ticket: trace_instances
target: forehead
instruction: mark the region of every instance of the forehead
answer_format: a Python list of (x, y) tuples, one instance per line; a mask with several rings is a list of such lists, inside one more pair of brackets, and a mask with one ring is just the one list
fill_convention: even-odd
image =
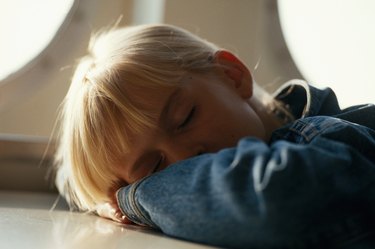
[(149, 83), (151, 84), (127, 84), (125, 87), (128, 99), (136, 108), (144, 111), (149, 110), (156, 109), (160, 108), (159, 105), (166, 101), (167, 98), (178, 88), (179, 88), (179, 84), (155, 84)]
[[(124, 109), (123, 116), (131, 129), (127, 129), (126, 133), (131, 134), (139, 134), (150, 128), (155, 128), (158, 124), (163, 113), (168, 112), (168, 107), (174, 102), (178, 102), (180, 96), (184, 95), (185, 89), (191, 89), (187, 92), (191, 92), (195, 88), (195, 93), (199, 95), (202, 89), (201, 88), (202, 80), (207, 82), (207, 78), (200, 74), (191, 73), (187, 73), (177, 80), (172, 80), (169, 82), (130, 82), (126, 82), (130, 84), (124, 84), (125, 96), (126, 96), (124, 100), (120, 100), (125, 107)], [(194, 85), (197, 87), (192, 87)]]
[(126, 148), (126, 152), (130, 150), (138, 140), (140, 134), (144, 134), (151, 130), (155, 130), (160, 122), (160, 117), (167, 102), (170, 96), (179, 88), (177, 84), (173, 85), (152, 86), (146, 85), (132, 85), (130, 84), (125, 87), (124, 98), (120, 99), (121, 111), (119, 122), (125, 123), (120, 126), (124, 127), (122, 133), (126, 136), (121, 139)]

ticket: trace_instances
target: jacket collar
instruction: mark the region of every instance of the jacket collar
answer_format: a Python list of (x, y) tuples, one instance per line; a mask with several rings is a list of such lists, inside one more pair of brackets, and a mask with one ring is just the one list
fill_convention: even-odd
[(306, 81), (295, 79), (296, 80), (291, 80), (282, 85), (273, 95), (274, 98), (282, 102), (289, 108), (292, 113), (297, 119), (312, 116), (321, 115), (325, 115), (330, 116), (339, 114), (341, 111), (335, 93), (329, 88), (319, 89), (308, 84)]

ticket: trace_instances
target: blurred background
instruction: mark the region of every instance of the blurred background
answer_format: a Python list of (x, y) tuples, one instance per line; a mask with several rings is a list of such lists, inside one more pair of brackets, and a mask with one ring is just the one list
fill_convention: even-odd
[(8, 14), (0, 14), (1, 23), (0, 100), (0, 133), (5, 133), (44, 136), (51, 136), (59, 105), (68, 89), (77, 59), (85, 54), (90, 34), (108, 25), (112, 25), (121, 17), (120, 26), (147, 23), (168, 23), (183, 27), (237, 54), (253, 71), (256, 81), (272, 91), (279, 84), (291, 78), (301, 77), (290, 56), (283, 38), (277, 10), (277, 1), (259, 0), (113, 0), (106, 1), (94, 0), (37, 0), (33, 1), (23, 0), (9, 0), (6, 5), (3, 0), (0, 12)]
[[(59, 106), (67, 91), (77, 60), (85, 54), (90, 35), (101, 28), (112, 25), (120, 19), (120, 26), (148, 23), (167, 23), (177, 25), (232, 51), (240, 57), (251, 70), (256, 81), (271, 93), (281, 84), (293, 78), (305, 79), (318, 87), (331, 86), (339, 96), (342, 107), (358, 103), (375, 102), (375, 78), (373, 74), (375, 63), (375, 1), (369, 0), (193, 0), (35, 0), (0, 0), (0, 176), (0, 189), (10, 186), (20, 169), (15, 166), (20, 164), (20, 158), (26, 158), (24, 161), (22, 182), (27, 182), (33, 172), (27, 164), (31, 163), (27, 158), (36, 158), (34, 165), (40, 169), (38, 162), (45, 151), (49, 155), (45, 149), (53, 130)], [(43, 179), (44, 170), (38, 179)], [(18, 160), (15, 164), (13, 158)]]
[(76, 60), (85, 53), (90, 34), (104, 27), (115, 23), (121, 17), (121, 26), (155, 22), (178, 25), (236, 53), (251, 69), (257, 82), (271, 92), (281, 84), (292, 78), (303, 78), (318, 86), (332, 86), (339, 96), (343, 107), (351, 104), (374, 101), (375, 41), (375, 2), (370, 0), (330, 0), (326, 1), (272, 0), (113, 0), (106, 1), (93, 0), (0, 0), (0, 133), (4, 133), (45, 136), (51, 136), (58, 108), (68, 88)]

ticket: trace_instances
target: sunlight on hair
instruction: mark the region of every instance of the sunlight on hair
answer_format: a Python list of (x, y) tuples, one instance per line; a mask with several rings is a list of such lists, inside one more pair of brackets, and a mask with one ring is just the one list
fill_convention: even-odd
[(166, 25), (143, 25), (131, 27), (103, 30), (93, 36), (86, 56), (81, 59), (74, 74), (71, 85), (62, 107), (61, 120), (61, 132), (59, 136), (59, 148), (55, 158), (58, 169), (56, 181), (59, 190), (73, 207), (86, 211), (95, 211), (97, 205), (109, 201), (109, 191), (122, 181), (116, 172), (116, 166), (122, 163), (124, 154), (132, 144), (129, 135), (139, 132), (154, 126), (157, 119), (155, 111), (148, 108), (145, 102), (131, 95), (131, 89), (141, 88), (151, 91), (169, 89), (176, 86), (187, 72), (206, 72), (213, 69), (212, 57), (218, 49), (217, 46), (177, 27)]

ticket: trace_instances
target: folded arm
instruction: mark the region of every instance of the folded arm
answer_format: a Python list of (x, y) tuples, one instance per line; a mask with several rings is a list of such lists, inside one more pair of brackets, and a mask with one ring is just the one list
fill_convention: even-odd
[[(117, 193), (118, 201), (121, 211), (134, 222), (158, 228), (169, 235), (185, 239), (214, 245), (241, 248), (275, 246), (299, 247), (303, 245), (335, 245), (361, 236), (371, 230), (367, 224), (374, 206), (375, 178), (375, 136), (373, 130), (346, 122), (328, 118), (313, 127), (300, 122), (288, 129), (292, 132), (287, 137), (290, 141), (279, 140), (270, 146), (256, 139), (248, 138), (241, 140), (235, 148), (226, 149), (214, 154), (208, 154), (183, 161), (127, 187), (121, 188)], [(315, 130), (316, 136), (306, 136)]]

